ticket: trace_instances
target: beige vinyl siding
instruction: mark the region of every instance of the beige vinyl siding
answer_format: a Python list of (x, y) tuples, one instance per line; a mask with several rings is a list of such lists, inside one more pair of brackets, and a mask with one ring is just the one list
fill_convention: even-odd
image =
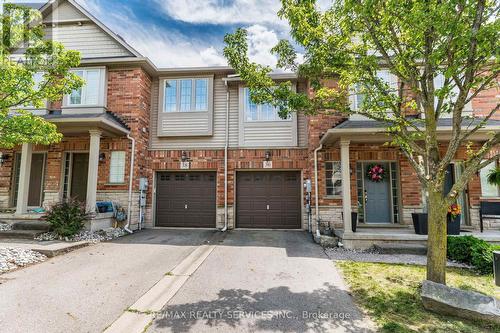
[[(214, 91), (213, 132), (212, 136), (192, 137), (158, 137), (159, 91), (159, 78), (154, 78), (152, 86), (152, 101), (150, 131), (151, 131), (150, 148), (154, 150), (173, 149), (177, 150), (182, 149), (198, 149), (202, 148), (213, 149), (220, 149), (224, 148), (225, 138), (226, 95), (226, 89), (223, 79), (224, 75), (215, 74), (213, 83)], [(239, 96), (239, 87), (238, 83), (229, 83), (230, 98), (229, 129), (229, 148), (235, 148), (240, 147), (239, 142), (239, 119), (240, 115)], [(297, 116), (297, 125), (298, 147), (307, 147), (307, 117), (299, 113)], [(297, 144), (293, 145), (286, 144), (281, 147), (297, 147)], [(201, 72), (196, 75), (209, 75), (212, 73), (203, 73)], [(249, 136), (262, 134), (249, 132)], [(263, 143), (259, 143), (258, 147), (263, 147)], [(247, 145), (243, 148), (253, 148)]]
[(72, 20), (83, 19), (87, 19), (86, 16), (68, 2), (62, 2), (50, 13), (46, 16), (44, 20), (49, 22), (58, 21)]
[(308, 145), (308, 131), (307, 126), (308, 118), (304, 114), (300, 113), (297, 115), (298, 129), (298, 143), (299, 147), (307, 147)]
[[(213, 87), (213, 75), (209, 76), (193, 76), (188, 79), (207, 79), (208, 83), (207, 88), (207, 111), (198, 111), (180, 112), (179, 110), (171, 112), (163, 112), (164, 94), (164, 89), (166, 82), (171, 79), (178, 79), (177, 77), (159, 78), (159, 95), (158, 104), (159, 102), (157, 136), (168, 137), (209, 136), (213, 135), (213, 100), (214, 96)], [(191, 96), (193, 104), (196, 97), (193, 90)], [(180, 87), (177, 87), (178, 97), (180, 96)], [(192, 88), (195, 89), (195, 84), (193, 81)], [(192, 103), (191, 107), (195, 108)], [(179, 81), (176, 83), (179, 85)]]
[[(155, 78), (153, 82), (152, 91), (152, 111), (150, 128), (151, 132), (151, 149), (172, 149), (223, 148), (225, 143), (225, 127), (226, 105), (226, 89), (221, 75), (215, 75), (213, 82), (213, 132), (211, 136), (193, 137), (158, 137), (158, 131), (159, 99), (159, 79)], [(230, 146), (237, 146), (238, 136), (238, 111), (237, 87), (230, 87), (230, 106), (229, 129), (230, 133), (229, 140)], [(205, 73), (199, 73), (200, 76)]]
[(62, 43), (66, 48), (79, 51), (82, 53), (82, 58), (118, 57), (127, 56), (133, 56), (132, 54), (110, 36), (93, 23), (91, 22), (83, 22), (82, 25), (77, 25), (76, 23), (60, 24), (53, 27), (46, 28), (46, 37)]

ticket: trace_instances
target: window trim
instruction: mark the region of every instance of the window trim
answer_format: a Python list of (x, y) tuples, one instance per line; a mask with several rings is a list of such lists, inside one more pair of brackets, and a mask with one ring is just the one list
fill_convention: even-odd
[[(97, 103), (95, 104), (71, 104), (71, 93), (64, 95), (63, 100), (63, 108), (69, 109), (70, 108), (88, 108), (105, 107), (107, 100), (107, 72), (105, 66), (95, 66), (91, 67), (82, 67), (71, 69), (71, 72), (75, 72), (82, 71), (85, 73), (85, 79), (87, 71), (99, 70)], [(86, 84), (81, 87), (82, 91), (82, 101), (85, 101), (85, 98)]]
[[(159, 112), (169, 114), (184, 113), (206, 113), (210, 112), (211, 107), (210, 103), (211, 99), (211, 78), (213, 81), (213, 78), (208, 76), (191, 76), (187, 77), (183, 77), (167, 78), (160, 79), (160, 96), (161, 108)], [(206, 80), (207, 83), (206, 88), (206, 106), (207, 106), (205, 110), (196, 110), (196, 80)], [(181, 82), (184, 80), (191, 80), (191, 110), (187, 111), (182, 111), (181, 108)], [(176, 92), (176, 110), (172, 111), (166, 111), (166, 85), (168, 81), (177, 81)]]
[[(155, 111), (155, 117), (157, 117), (157, 137), (189, 137), (212, 136), (214, 124), (214, 96), (215, 74), (207, 74), (203, 75), (180, 75), (160, 76), (154, 84), (154, 89), (158, 95), (154, 98), (158, 106), (153, 106)], [(186, 78), (193, 79), (204, 78), (208, 79), (208, 98), (207, 111), (163, 112), (165, 100), (165, 90), (164, 88), (166, 80), (181, 79)], [(165, 124), (187, 124), (195, 120), (199, 126), (202, 122), (207, 125), (206, 128), (193, 130), (192, 128), (186, 129), (185, 126), (174, 126), (166, 127)]]
[[(480, 196), (480, 198), (485, 199), (496, 199), (500, 198), (500, 186), (497, 185), (497, 191), (496, 195), (490, 196), (484, 195), (483, 191), (482, 171), (486, 169), (484, 168), (483, 168), (479, 170), (479, 181), (481, 189)], [(496, 167), (500, 166), (500, 159), (498, 159), (491, 162), (492, 163), (494, 164), (494, 167)], [(491, 185), (487, 184), (490, 186), (494, 186), (495, 185)], [(486, 178), (485, 181), (487, 181)]]
[[(349, 90), (349, 103), (352, 110), (355, 111), (359, 110), (359, 105), (357, 105), (358, 96), (357, 89), (356, 87), (351, 87)], [(394, 84), (397, 88), (398, 81), (398, 77), (395, 75), (391, 73), (389, 69), (382, 68), (382, 69), (377, 70), (377, 74), (380, 72), (384, 72), (388, 73), (389, 79), (390, 79), (389, 84)], [(363, 117), (367, 119), (369, 118)]]
[[(109, 184), (116, 185), (118, 185), (125, 184), (126, 178), (126, 170), (127, 152), (124, 150), (117, 151), (119, 150), (115, 151), (111, 151), (110, 153), (109, 166), (109, 171), (108, 178)], [(123, 180), (119, 181), (113, 181), (112, 179), (113, 165), (113, 153), (123, 153)]]
[[(330, 198), (335, 199), (342, 198), (342, 182), (343, 184), (342, 174), (340, 174), (341, 187), (340, 194), (328, 194), (327, 177), (326, 175), (329, 169), (327, 167), (327, 163), (332, 163), (332, 167), (334, 163), (337, 163), (341, 168), (341, 161), (339, 160), (327, 160), (329, 161), (324, 161), (324, 175), (325, 177), (324, 182), (325, 194), (325, 198)], [(332, 190), (336, 187), (333, 185)], [(333, 169), (331, 169), (332, 171), (333, 173)], [(332, 183), (334, 183), (333, 180)]]
[[(246, 123), (274, 123), (278, 122), (281, 123), (288, 122), (292, 122), (293, 120), (293, 116), (295, 115), (291, 115), (288, 119), (284, 119), (280, 118), (277, 112), (277, 108), (274, 107), (268, 103), (265, 104), (255, 104), (257, 108), (257, 114), (258, 116), (261, 112), (262, 108), (263, 105), (270, 105), (276, 112), (278, 119), (268, 120), (248, 120), (246, 116), (247, 108), (247, 102), (246, 95), (248, 91), (249, 93), (249, 88), (246, 86), (241, 86), (240, 89), (240, 96), (242, 103), (241, 102), (242, 108), (242, 112), (243, 122)], [(250, 96), (247, 97), (250, 98)]]

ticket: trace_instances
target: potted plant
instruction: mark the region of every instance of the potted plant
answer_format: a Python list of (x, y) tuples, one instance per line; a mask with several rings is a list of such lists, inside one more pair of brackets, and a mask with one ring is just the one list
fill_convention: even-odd
[(412, 213), (412, 219), (414, 227), (415, 233), (421, 235), (427, 235), (428, 233), (428, 214), (426, 213)]
[(495, 185), (500, 186), (500, 166), (497, 166), (490, 171), (487, 176), (487, 182), (492, 185)]
[(356, 212), (351, 212), (351, 220), (352, 228), (352, 232), (356, 232), (357, 228), (357, 219), (358, 213)]
[(448, 208), (447, 223), (447, 231), (448, 235), (459, 235), (460, 233), (461, 208), (460, 204), (454, 203)]

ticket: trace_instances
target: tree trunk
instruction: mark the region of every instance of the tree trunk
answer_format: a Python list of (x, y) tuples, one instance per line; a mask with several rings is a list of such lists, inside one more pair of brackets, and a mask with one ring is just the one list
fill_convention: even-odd
[(446, 284), (445, 276), (447, 247), (447, 224), (446, 218), (448, 208), (444, 200), (442, 190), (435, 191), (431, 190), (429, 191), (428, 210), (428, 225), (427, 260), (427, 280), (429, 280), (437, 283)]

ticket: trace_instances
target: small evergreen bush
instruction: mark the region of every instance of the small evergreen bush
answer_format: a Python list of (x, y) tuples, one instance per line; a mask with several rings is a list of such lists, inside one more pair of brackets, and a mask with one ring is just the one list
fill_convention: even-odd
[(497, 250), (497, 246), (493, 246), (485, 241), (470, 235), (466, 236), (448, 236), (447, 256), (449, 259), (464, 263), (473, 266), (475, 270), (482, 274), (491, 274), (493, 271), (493, 251)]
[(84, 223), (89, 217), (83, 204), (74, 200), (67, 200), (52, 206), (45, 217), (46, 221), (50, 224), (52, 230), (60, 236), (63, 237), (70, 237), (76, 234), (83, 229)]

